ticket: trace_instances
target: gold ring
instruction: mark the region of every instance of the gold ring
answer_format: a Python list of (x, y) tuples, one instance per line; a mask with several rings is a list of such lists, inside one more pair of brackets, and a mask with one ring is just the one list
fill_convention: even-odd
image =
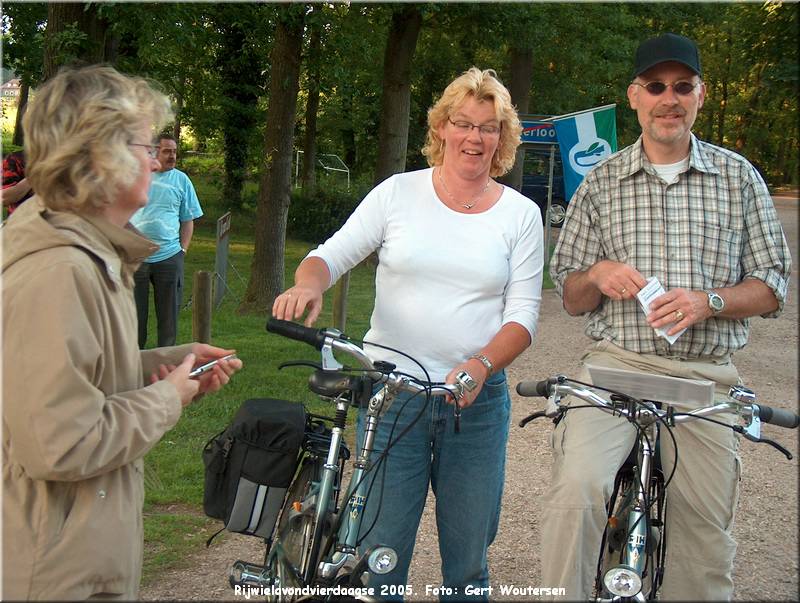
[(676, 321), (681, 321), (684, 317), (685, 316), (683, 312), (681, 310), (677, 310), (676, 309), (675, 314)]
[(620, 292), (623, 296), (627, 291), (627, 290), (624, 286), (620, 291)]

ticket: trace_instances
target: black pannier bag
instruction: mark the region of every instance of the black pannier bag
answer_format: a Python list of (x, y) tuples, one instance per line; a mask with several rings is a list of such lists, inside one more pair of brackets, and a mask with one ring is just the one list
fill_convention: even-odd
[(222, 520), (227, 530), (256, 536), (266, 539), (270, 538), (288, 488), (295, 473), (305, 432), (306, 414), (302, 403), (271, 399), (249, 399), (242, 404), (229, 426), (206, 444), (202, 453), (205, 470), (204, 511), (210, 517)]

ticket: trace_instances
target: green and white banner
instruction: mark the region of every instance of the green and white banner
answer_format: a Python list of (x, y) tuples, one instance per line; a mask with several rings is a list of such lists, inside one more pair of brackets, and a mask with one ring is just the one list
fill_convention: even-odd
[(561, 153), (564, 173), (566, 199), (570, 199), (586, 174), (599, 162), (617, 151), (615, 104), (604, 106), (560, 116), (553, 117), (549, 120), (554, 124)]

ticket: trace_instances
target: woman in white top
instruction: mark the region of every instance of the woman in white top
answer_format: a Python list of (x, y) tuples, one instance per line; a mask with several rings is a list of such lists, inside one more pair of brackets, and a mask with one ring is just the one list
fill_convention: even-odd
[[(427, 409), (423, 395), (395, 402), (383, 420), (376, 441), (377, 452), (387, 448), (390, 430), (399, 435), (412, 422), (415, 426), (391, 449), (386, 471), (378, 470), (362, 526), (363, 550), (378, 542), (395, 548), (399, 556), (398, 568), (383, 576), (371, 576), (370, 585), (388, 584), (405, 585), (414, 541), (430, 483), (434, 490), (444, 586), (455, 599), (486, 598), (488, 579), (486, 552), (497, 531), (504, 474), (504, 461), (511, 405), (503, 369), (532, 342), (538, 317), (543, 264), (542, 227), (539, 209), (528, 199), (492, 179), (511, 169), (522, 129), (508, 92), (492, 70), (481, 71), (474, 67), (454, 80), (429, 112), (427, 143), (423, 150), (432, 168), (392, 176), (374, 188), (337, 233), (306, 257), (295, 272), (295, 285), (276, 298), (272, 315), (285, 320), (299, 319), (306, 311), (306, 325), (314, 323), (321, 309), (323, 292), (368, 255), (377, 250), (376, 300), (366, 341), (397, 348), (416, 358), (427, 370), (431, 380), (455, 383), (457, 374), (464, 371), (478, 385), (457, 402), (463, 409), (459, 433), (454, 433), (452, 401), (435, 396)], [(425, 378), (419, 367), (401, 355), (367, 347), (374, 357), (395, 363), (400, 370)], [(382, 598), (394, 598), (399, 589), (387, 589)]]

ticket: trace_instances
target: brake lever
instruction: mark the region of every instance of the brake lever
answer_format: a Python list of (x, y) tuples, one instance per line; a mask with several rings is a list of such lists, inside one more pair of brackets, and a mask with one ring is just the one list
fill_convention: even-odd
[(547, 416), (546, 411), (542, 410), (543, 411), (538, 411), (522, 419), (518, 424), (519, 427), (523, 428), (530, 422), (536, 419), (541, 418)]
[(295, 361), (290, 361), (282, 363), (279, 365), (278, 369), (281, 370), (285, 368), (301, 366), (309, 367), (314, 368), (318, 370), (323, 370), (321, 364), (310, 361), (304, 360), (297, 360)]
[(545, 417), (552, 418), (553, 422), (557, 423), (563, 415), (569, 409), (566, 407), (558, 407), (555, 413), (548, 409), (538, 411), (522, 419), (518, 424), (519, 427), (523, 428), (530, 422), (537, 419)]
[(793, 460), (793, 455), (788, 450), (778, 443), (773, 440), (753, 435), (743, 428), (737, 425), (735, 431), (741, 434), (744, 438), (756, 443), (764, 443), (770, 445), (783, 454), (789, 460)]

